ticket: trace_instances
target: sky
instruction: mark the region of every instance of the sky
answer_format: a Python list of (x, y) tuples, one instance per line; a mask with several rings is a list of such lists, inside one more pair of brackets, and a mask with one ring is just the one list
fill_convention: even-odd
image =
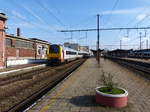
[[(91, 47), (89, 48), (95, 49), (96, 47), (97, 35), (97, 31), (87, 32), (79, 32), (67, 33), (59, 32), (60, 30), (83, 29), (89, 29), (93, 28), (93, 29), (97, 28), (97, 14), (100, 14), (100, 28), (125, 27), (145, 27), (150, 26), (150, 0), (0, 0), (1, 5), (0, 6), (0, 12), (5, 13), (8, 18), (7, 23), (7, 34), (16, 34), (16, 30), (18, 26), (21, 30), (21, 36), (28, 38), (37, 38), (48, 41), (55, 44), (62, 44), (65, 42), (75, 42), (81, 45), (87, 45)], [(147, 39), (150, 44), (150, 30), (120, 30), (116, 31), (100, 31), (100, 49), (108, 49), (110, 50), (120, 48), (120, 39), (121, 41), (122, 49), (139, 49), (140, 40), (139, 37), (139, 33), (142, 32), (142, 48), (145, 49)]]

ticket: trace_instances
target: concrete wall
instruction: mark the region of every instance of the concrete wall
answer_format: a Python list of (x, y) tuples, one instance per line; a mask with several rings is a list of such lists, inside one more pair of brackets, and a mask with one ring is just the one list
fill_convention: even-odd
[(45, 59), (17, 59), (13, 60), (8, 60), (7, 62), (7, 66), (21, 65), (24, 64), (39, 63), (46, 63), (48, 61)]

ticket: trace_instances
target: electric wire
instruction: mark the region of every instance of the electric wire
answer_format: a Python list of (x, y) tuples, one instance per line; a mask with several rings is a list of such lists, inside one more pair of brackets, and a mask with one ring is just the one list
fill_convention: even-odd
[(36, 0), (36, 2), (38, 2), (49, 14), (50, 15), (54, 18), (55, 18), (55, 19), (61, 26), (65, 26), (61, 21), (53, 12), (49, 10), (50, 9), (46, 7), (40, 0)]
[[(34, 11), (33, 13), (30, 9), (26, 8), (23, 6), (17, 3), (16, 1), (12, 0), (11, 1), (12, 3), (17, 6), (22, 8), (23, 9), (27, 12), (31, 14), (29, 15), (31, 15), (39, 21), (44, 23), (44, 22), (40, 17), (35, 14), (34, 15)], [(35, 27), (36, 28), (38, 28), (48, 33), (53, 33), (48, 30), (44, 29), (40, 26), (36, 24), (35, 24), (32, 22), (26, 19), (20, 17), (16, 15), (16, 17), (29, 24)]]
[(107, 25), (109, 21), (110, 21), (112, 17), (113, 12), (118, 4), (119, 2), (119, 0), (116, 0), (113, 6), (109, 17), (107, 21), (108, 21), (108, 22), (104, 23)]
[[(147, 10), (147, 8), (149, 8), (150, 3), (148, 6), (148, 7), (147, 6), (144, 8), (142, 8), (144, 9), (139, 12), (138, 13), (135, 17), (128, 22), (125, 26), (127, 26), (131, 23), (133, 23), (138, 16), (138, 15), (142, 13), (146, 10)], [(122, 30), (120, 30), (117, 37), (120, 37), (120, 32), (121, 34)], [(145, 18), (144, 18), (140, 21), (142, 22)], [(140, 23), (139, 21), (138, 25)], [(115, 39), (114, 43), (116, 41)], [(135, 24), (134, 26), (136, 26)]]
[[(31, 15), (39, 21), (43, 23), (49, 27), (51, 30), (52, 26), (50, 24), (45, 21), (39, 16), (38, 15), (28, 8), (21, 5), (17, 3), (13, 0), (11, 1), (13, 1), (19, 6), (23, 8), (25, 10)], [(54, 29), (56, 30), (55, 27)], [(51, 33), (52, 33), (52, 32), (51, 31)]]

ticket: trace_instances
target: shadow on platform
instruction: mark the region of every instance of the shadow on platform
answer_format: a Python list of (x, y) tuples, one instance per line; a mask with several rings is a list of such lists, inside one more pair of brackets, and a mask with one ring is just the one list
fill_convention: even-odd
[(128, 102), (128, 106), (123, 108), (115, 108), (102, 105), (96, 103), (95, 99), (95, 95), (87, 95), (83, 96), (77, 96), (70, 99), (70, 103), (71, 103), (77, 106), (82, 107), (91, 107), (92, 108), (92, 112), (98, 112), (102, 111), (107, 112), (115, 112), (113, 111), (118, 112), (131, 112), (133, 107), (133, 104), (129, 103)]
[(84, 96), (77, 96), (70, 99), (70, 103), (71, 103), (77, 106), (83, 107), (87, 107), (100, 106), (104, 107), (104, 106), (97, 104), (96, 103), (95, 99), (95, 95), (86, 95)]

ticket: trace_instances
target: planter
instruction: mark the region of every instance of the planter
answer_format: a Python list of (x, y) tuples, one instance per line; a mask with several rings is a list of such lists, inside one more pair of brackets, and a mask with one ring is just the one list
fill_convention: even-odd
[(124, 91), (124, 93), (122, 94), (109, 94), (102, 92), (99, 91), (100, 88), (102, 88), (102, 87), (98, 87), (94, 90), (96, 90), (96, 101), (97, 103), (102, 105), (114, 107), (121, 108), (127, 106), (128, 94), (128, 93), (125, 89), (121, 88), (118, 88)]

